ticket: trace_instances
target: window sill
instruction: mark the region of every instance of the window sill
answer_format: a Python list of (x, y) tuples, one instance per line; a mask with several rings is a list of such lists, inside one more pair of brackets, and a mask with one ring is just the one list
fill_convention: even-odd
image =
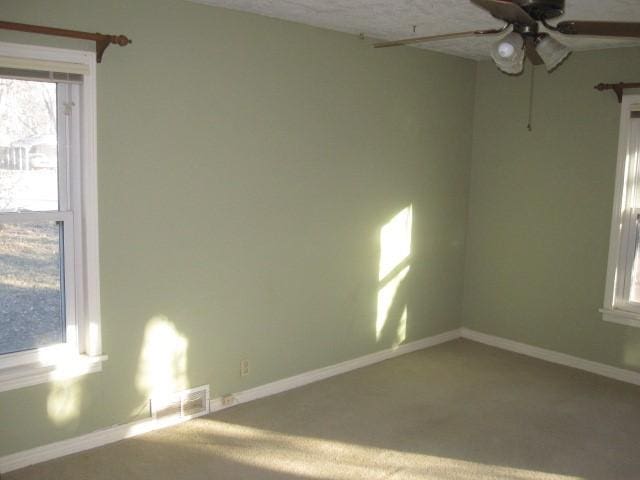
[(608, 309), (600, 309), (599, 311), (602, 313), (604, 321), (615, 323), (623, 325), (636, 327), (640, 328), (640, 314), (633, 313), (615, 309), (612, 310)]
[(102, 369), (102, 363), (109, 358), (105, 355), (98, 356), (76, 355), (78, 356), (68, 357), (53, 365), (30, 364), (7, 368), (0, 369), (0, 392), (12, 390), (43, 383), (68, 379), (82, 376), (89, 373), (100, 372)]

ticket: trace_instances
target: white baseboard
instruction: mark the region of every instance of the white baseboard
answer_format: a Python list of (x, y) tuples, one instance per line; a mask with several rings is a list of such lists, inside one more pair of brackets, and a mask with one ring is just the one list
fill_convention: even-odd
[[(213, 398), (210, 402), (210, 408), (212, 412), (221, 410), (232, 406), (273, 395), (354, 370), (377, 363), (395, 357), (444, 343), (460, 337), (460, 329), (456, 329), (441, 334), (404, 344), (397, 347), (384, 350), (326, 367), (314, 370), (276, 381), (257, 387), (223, 397)], [(229, 399), (228, 403), (223, 402), (223, 398)]]
[[(123, 425), (117, 425), (80, 436), (0, 457), (0, 474), (19, 469), (31, 465), (87, 450), (128, 438), (181, 423), (186, 420), (176, 419), (155, 420), (150, 419)], [(210, 399), (210, 410), (213, 411), (278, 393), (366, 366), (405, 354), (440, 344), (460, 337), (459, 328), (441, 334), (405, 344), (393, 349), (388, 349), (351, 360), (284, 379), (238, 393), (233, 394), (234, 403), (222, 406), (222, 398)]]
[[(423, 349), (453, 340), (457, 338), (464, 338), (498, 348), (585, 371), (632, 384), (640, 385), (640, 373), (603, 364), (491, 335), (464, 328), (444, 332), (445, 333), (406, 344), (393, 349), (385, 350), (327, 367), (315, 370), (226, 396), (210, 399), (210, 409), (213, 413), (233, 406), (276, 394), (353, 370), (404, 354)], [(223, 398), (227, 398), (227, 402), (223, 402)]]
[(0, 457), (0, 474), (57, 458), (91, 449), (132, 437), (182, 423), (196, 417), (208, 414), (208, 412), (183, 419), (174, 418), (158, 419), (149, 419), (122, 425), (117, 425), (76, 437)]
[[(231, 402), (223, 404), (222, 397), (210, 399), (210, 412), (218, 411), (228, 407), (279, 393), (402, 355), (460, 338), (464, 338), (491, 346), (569, 367), (575, 368), (636, 385), (640, 385), (640, 373), (595, 362), (464, 328), (461, 328), (385, 350), (294, 376), (230, 395)], [(118, 425), (84, 435), (0, 457), (0, 474), (38, 463), (101, 446), (145, 433), (175, 425), (184, 421), (179, 419), (154, 420), (150, 419), (123, 425)]]
[(460, 336), (467, 339), (502, 349), (547, 361), (553, 363), (586, 371), (606, 377), (633, 384), (640, 385), (640, 373), (633, 371), (615, 367), (546, 349), (510, 340), (504, 338), (482, 333), (466, 328), (460, 328)]

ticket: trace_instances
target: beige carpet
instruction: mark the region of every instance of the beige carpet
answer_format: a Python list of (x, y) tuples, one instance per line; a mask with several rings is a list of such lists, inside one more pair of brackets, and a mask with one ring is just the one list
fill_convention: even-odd
[(3, 475), (2, 480), (222, 479), (315, 479), (336, 480), (359, 479), (467, 479), (526, 480), (537, 479), (640, 480), (640, 388), (461, 340), (398, 358), (276, 396), (243, 405), (171, 428)]

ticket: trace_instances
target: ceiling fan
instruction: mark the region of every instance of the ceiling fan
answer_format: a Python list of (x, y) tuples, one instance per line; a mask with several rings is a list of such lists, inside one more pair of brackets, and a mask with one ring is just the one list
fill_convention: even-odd
[(558, 66), (572, 51), (546, 32), (540, 32), (540, 24), (549, 31), (567, 35), (630, 37), (640, 38), (640, 23), (595, 21), (563, 21), (553, 26), (547, 22), (564, 14), (565, 0), (469, 0), (474, 4), (489, 12), (492, 16), (505, 22), (505, 26), (499, 29), (479, 30), (423, 37), (411, 38), (374, 44), (375, 48), (389, 47), (471, 36), (496, 35), (512, 30), (497, 42), (491, 49), (491, 56), (500, 70), (510, 74), (517, 74), (523, 71), (525, 55), (534, 66), (544, 64), (549, 71)]

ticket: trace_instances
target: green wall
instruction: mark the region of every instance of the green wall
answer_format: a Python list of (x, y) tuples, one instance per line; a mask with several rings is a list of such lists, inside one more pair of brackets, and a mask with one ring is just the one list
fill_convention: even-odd
[[(468, 177), (470, 168), (475, 74), (474, 62), (415, 49), (375, 50), (354, 36), (173, 0), (55, 0), (2, 0), (2, 20), (129, 35), (135, 43), (125, 48), (110, 46), (98, 71), (98, 141), (102, 311), (104, 350), (110, 357), (102, 372), (71, 382), (40, 385), (0, 394), (0, 456), (144, 417), (149, 383), (141, 380), (147, 369), (169, 364), (184, 385), (210, 384), (213, 396), (238, 391), (387, 348), (394, 343), (402, 310), (407, 306), (407, 342), (459, 327), (461, 320)], [(380, 228), (409, 204), (413, 210), (411, 271), (399, 287), (387, 326), (378, 340), (375, 332)], [(165, 329), (155, 338), (172, 343), (154, 364), (152, 351), (144, 350), (145, 330), (153, 318), (164, 318)], [(90, 48), (86, 43), (51, 40), (38, 36), (2, 33), (1, 40)], [(250, 376), (239, 377), (239, 362), (246, 357), (252, 363)]]
[(464, 303), (464, 325), (472, 329), (619, 367), (640, 371), (640, 329), (603, 322), (599, 310), (603, 302), (617, 153), (620, 107), (613, 92), (601, 93), (592, 88), (600, 82), (609, 83), (640, 80), (639, 48), (576, 53), (550, 75), (541, 66), (535, 70), (533, 132), (526, 130), (529, 98), (529, 74), (518, 77), (503, 76), (490, 62), (479, 63), (477, 75), (472, 170), (471, 174)]

